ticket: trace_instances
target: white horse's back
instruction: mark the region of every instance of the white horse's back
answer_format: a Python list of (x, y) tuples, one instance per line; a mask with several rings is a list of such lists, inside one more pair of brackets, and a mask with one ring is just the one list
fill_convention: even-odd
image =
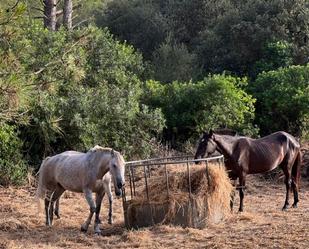
[(44, 179), (44, 181), (41, 181), (42, 187), (46, 189), (54, 189), (57, 184), (59, 184), (64, 188), (71, 191), (78, 192), (82, 192), (83, 182), (84, 177), (87, 172), (87, 164), (86, 153), (84, 153), (73, 151), (67, 151), (60, 154), (50, 157), (42, 163), (40, 171), (40, 179)]

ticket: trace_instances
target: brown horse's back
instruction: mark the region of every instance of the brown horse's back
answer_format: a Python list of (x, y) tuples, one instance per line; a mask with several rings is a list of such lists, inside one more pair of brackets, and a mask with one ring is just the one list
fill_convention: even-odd
[(238, 162), (242, 163), (242, 165), (245, 165), (243, 169), (246, 174), (252, 174), (261, 173), (273, 170), (282, 163), (289, 160), (295, 160), (297, 154), (299, 150), (300, 146), (296, 139), (287, 133), (280, 131), (259, 139), (253, 139), (244, 137), (239, 139), (235, 144), (234, 149), (234, 155), (238, 158)]

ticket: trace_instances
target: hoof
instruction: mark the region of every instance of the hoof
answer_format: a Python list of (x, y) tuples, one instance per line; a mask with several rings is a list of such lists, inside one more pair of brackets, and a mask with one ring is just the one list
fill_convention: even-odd
[(52, 223), (51, 222), (47, 222), (44, 224), (48, 227), (52, 227)]
[(98, 224), (94, 226), (96, 227), (94, 229), (95, 235), (101, 235), (101, 229), (100, 229)]
[(294, 203), (292, 206), (292, 208), (297, 208), (297, 203)]
[(82, 232), (86, 233), (88, 229), (85, 225), (82, 225), (81, 228), (81, 232)]
[(284, 206), (282, 209), (282, 211), (287, 211), (288, 210), (288, 206)]

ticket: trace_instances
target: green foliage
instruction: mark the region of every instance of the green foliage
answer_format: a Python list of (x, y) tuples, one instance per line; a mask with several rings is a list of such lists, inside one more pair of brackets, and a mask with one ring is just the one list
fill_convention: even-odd
[(111, 1), (107, 3), (107, 7), (96, 14), (96, 25), (103, 27), (108, 27), (110, 31), (122, 40), (127, 41), (135, 47), (142, 51), (145, 57), (149, 58), (152, 52), (156, 47), (159, 44), (164, 41), (168, 27), (167, 19), (160, 13), (160, 3), (156, 1), (140, 0), (118, 0), (116, 1)]
[(0, 161), (0, 185), (5, 186), (12, 184), (20, 184), (24, 181), (27, 171), (27, 169), (22, 157), (21, 150), (22, 143), (19, 139), (17, 135), (15, 127), (2, 123), (0, 123), (0, 156), (1, 154)]
[(154, 81), (148, 81), (146, 86), (145, 101), (149, 106), (161, 108), (166, 118), (167, 132), (169, 135), (176, 136), (176, 139), (182, 141), (187, 139), (194, 134), (199, 134), (203, 131), (211, 128), (228, 127), (243, 131), (247, 134), (251, 132), (251, 134), (256, 132), (251, 125), (254, 115), (254, 105), (255, 100), (240, 88), (246, 84), (246, 79), (242, 79), (223, 75), (214, 75), (206, 78), (202, 81), (195, 83), (190, 82), (188, 83), (173, 82), (172, 84), (164, 85)]
[(275, 71), (266, 72), (259, 74), (256, 80), (250, 88), (253, 94), (257, 99), (257, 117), (256, 122), (260, 127), (263, 134), (268, 134), (275, 131), (282, 130), (287, 131), (299, 136), (304, 135), (302, 136), (308, 135), (309, 124), (308, 120), (309, 110), (309, 65), (305, 66), (293, 66)]
[[(135, 52), (132, 47), (114, 40), (107, 30), (100, 30), (94, 27), (90, 27), (72, 32), (68, 32), (62, 29), (53, 33), (36, 26), (29, 29), (29, 36), (31, 47), (31, 59), (27, 61), (27, 69), (35, 74), (33, 81), (34, 89), (29, 114), (31, 118), (29, 124), (22, 127), (22, 137), (26, 140), (25, 147), (31, 148), (28, 154), (28, 160), (33, 164), (39, 164), (40, 158), (53, 153), (60, 152), (67, 149), (86, 150), (98, 143), (103, 146), (112, 147), (121, 151), (125, 151), (128, 157), (147, 155), (151, 149), (145, 145), (162, 130), (164, 120), (159, 110), (150, 111), (140, 104), (141, 86), (140, 77), (144, 69), (141, 56)], [(141, 123), (141, 117), (150, 119)], [(135, 144), (146, 144), (141, 147)], [(148, 121), (148, 126), (142, 124)], [(48, 42), (49, 46), (43, 46)]]
[(263, 48), (262, 53), (262, 58), (253, 65), (253, 72), (251, 72), (251, 75), (256, 76), (260, 73), (264, 71), (269, 71), (277, 69), (280, 67), (286, 67), (290, 65), (292, 65), (292, 45), (284, 41), (279, 41), (277, 42), (273, 42), (269, 43)]
[[(127, 158), (134, 157), (148, 156), (151, 151), (151, 141), (158, 136), (164, 125), (164, 119), (160, 110), (153, 110), (140, 103), (140, 97), (142, 92), (140, 79), (144, 69), (142, 58), (140, 54), (136, 53), (133, 47), (116, 41), (108, 31), (93, 27), (89, 27), (69, 32), (62, 28), (55, 32), (51, 32), (43, 28), (41, 23), (33, 22), (15, 26), (19, 20), (12, 20), (1, 27), (0, 68), (0, 114), (1, 122), (5, 125), (14, 124), (19, 133), (9, 134), (19, 141), (23, 141), (17, 146), (10, 145), (6, 139), (2, 141), (5, 146), (9, 146), (16, 149), (16, 155), (22, 155), (21, 151), (25, 152), (22, 159), (32, 166), (37, 167), (45, 156), (61, 152), (68, 149), (87, 150), (96, 144), (115, 148), (126, 153)], [(7, 160), (1, 153), (1, 159)], [(16, 174), (21, 175), (16, 168)]]
[[(127, 41), (136, 48), (140, 49), (146, 59), (151, 61), (151, 54), (156, 53), (158, 49), (164, 47), (166, 39), (171, 34), (176, 44), (183, 44), (192, 55), (197, 54), (197, 66), (203, 69), (204, 75), (208, 73), (221, 73), (225, 71), (229, 71), (236, 75), (243, 76), (249, 76), (255, 78), (256, 74), (264, 70), (272, 70), (292, 64), (303, 64), (308, 61), (309, 49), (309, 10), (308, 1), (300, 0), (293, 1), (279, 0), (245, 0), (241, 1), (225, 0), (212, 1), (198, 0), (186, 0), (182, 1), (174, 0), (160, 0), (154, 1), (150, 0), (114, 0), (109, 2), (104, 10), (97, 13), (95, 22), (100, 26), (107, 26), (119, 39)], [(175, 59), (169, 68), (177, 67), (175, 74), (181, 74), (183, 69)], [(196, 78), (193, 70), (190, 78)], [(164, 70), (165, 64), (161, 69), (156, 71)], [(158, 61), (154, 60), (155, 66)], [(288, 43), (289, 48), (285, 47)]]
[[(264, 135), (279, 129), (309, 138), (309, 108), (308, 98), (309, 66), (288, 67), (294, 64), (306, 65), (309, 53), (309, 6), (306, 0), (287, 1), (283, 0), (246, 0), (242, 1), (226, 0), (211, 1), (199, 0), (92, 0), (81, 4), (79, 8), (74, 10), (79, 16), (75, 22), (87, 20), (80, 27), (69, 32), (59, 26), (56, 33), (43, 29), (42, 21), (33, 17), (41, 15), (35, 0), (19, 1), (2, 0), (0, 4), (0, 125), (0, 184), (20, 183), (25, 175), (27, 164), (35, 167), (39, 165), (43, 157), (70, 149), (83, 151), (96, 144), (112, 147), (126, 153), (127, 159), (151, 156), (156, 139), (160, 138), (177, 146), (188, 142), (207, 129), (228, 127), (249, 135), (256, 135), (258, 128), (251, 125), (254, 118)], [(250, 77), (252, 83), (247, 84), (247, 79), (228, 76), (222, 73)], [(103, 28), (87, 26), (94, 14), (96, 23)], [(255, 98), (247, 93), (243, 89), (249, 90)], [(217, 73), (206, 77), (210, 73)]]
[(3, 8), (0, 8), (0, 83), (0, 122), (16, 120), (18, 122), (24, 122), (27, 118), (23, 114), (27, 105), (28, 99), (29, 87), (25, 83), (30, 77), (26, 74), (26, 70), (24, 65), (20, 63), (20, 58), (23, 57), (24, 53), (16, 53), (17, 50), (20, 51), (25, 48), (26, 43), (20, 42), (23, 40), (22, 33), (18, 27), (23, 22), (22, 15), (25, 9), (25, 5), (19, 4), (15, 6), (3, 3)]
[(196, 60), (196, 56), (190, 53), (185, 45), (181, 44), (173, 43), (170, 38), (164, 43), (163, 43), (155, 50), (153, 54), (151, 63), (153, 72), (151, 75), (155, 80), (162, 82), (169, 83), (175, 80), (180, 81), (188, 81), (192, 79), (194, 72), (197, 73)]

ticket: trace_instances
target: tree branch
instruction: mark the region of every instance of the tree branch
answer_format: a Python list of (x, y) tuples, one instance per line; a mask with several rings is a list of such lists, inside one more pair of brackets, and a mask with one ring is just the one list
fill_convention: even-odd
[(7, 9), (8, 10), (6, 11), (11, 10), (15, 9), (20, 1), (21, 0), (17, 0), (17, 1), (12, 7)]
[(88, 21), (90, 19), (85, 19), (81, 21), (74, 25), (72, 29), (74, 29), (78, 27), (82, 24)]

